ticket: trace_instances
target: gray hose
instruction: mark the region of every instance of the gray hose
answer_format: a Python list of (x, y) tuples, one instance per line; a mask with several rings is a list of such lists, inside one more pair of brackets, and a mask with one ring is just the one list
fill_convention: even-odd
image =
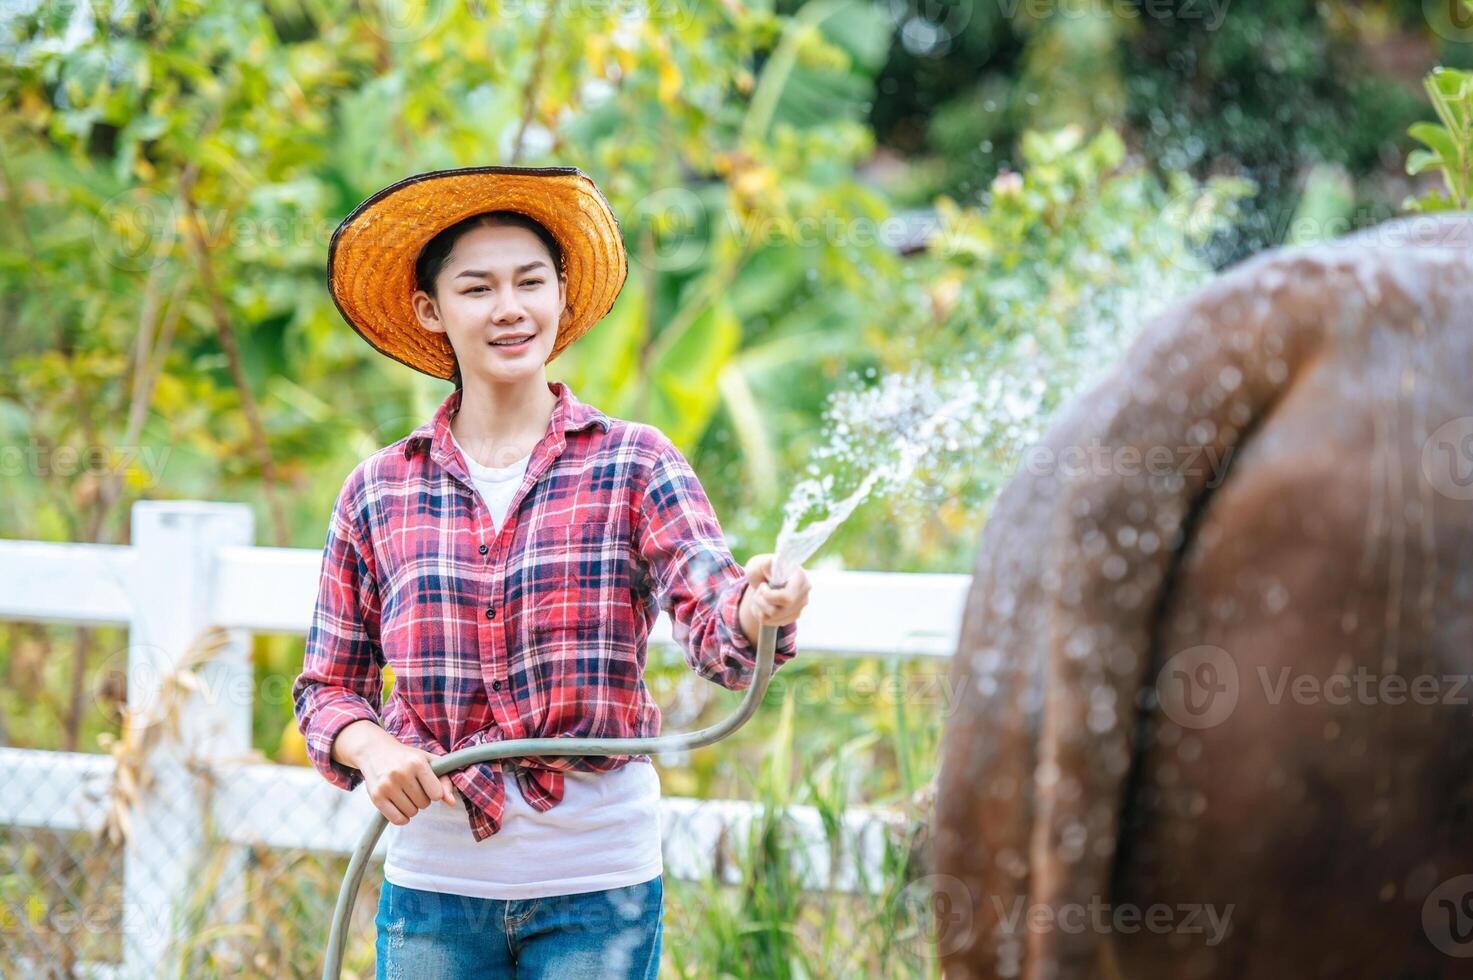
[[(754, 677), (737, 709), (724, 720), (699, 731), (645, 738), (613, 739), (585, 738), (537, 738), (503, 741), (473, 746), (436, 758), (431, 767), (437, 776), (480, 762), (545, 753), (556, 756), (604, 756), (650, 754), (689, 749), (713, 743), (732, 733), (752, 716), (763, 699), (770, 680), (775, 654), (777, 626), (764, 624), (760, 629)], [(347, 925), (371, 854), (387, 823), (387, 817), (377, 812), (351, 857), (335, 909), (322, 974), (323, 980), (339, 980)]]

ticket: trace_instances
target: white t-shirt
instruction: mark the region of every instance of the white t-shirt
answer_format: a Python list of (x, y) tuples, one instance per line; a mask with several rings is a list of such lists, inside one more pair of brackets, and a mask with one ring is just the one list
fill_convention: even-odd
[[(463, 801), (457, 791), (453, 809), (440, 800), (414, 815), (405, 826), (388, 824), (384, 878), (402, 887), (505, 900), (574, 894), (641, 883), (663, 873), (659, 815), (660, 781), (653, 764), (636, 760), (608, 773), (564, 772), (564, 798), (547, 812), (539, 812), (522, 797), (513, 774), (504, 771), (505, 802), (501, 830), (482, 841), (474, 841)], [(484, 467), (473, 459), (451, 435), (498, 530), (529, 465), (530, 455), (504, 468)]]

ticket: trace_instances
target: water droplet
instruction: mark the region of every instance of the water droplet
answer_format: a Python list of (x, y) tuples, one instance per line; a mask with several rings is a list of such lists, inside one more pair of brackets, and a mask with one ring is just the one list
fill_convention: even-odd
[(1280, 583), (1274, 582), (1265, 593), (1264, 598), (1266, 607), (1270, 613), (1278, 613), (1287, 607), (1289, 596), (1288, 590)]

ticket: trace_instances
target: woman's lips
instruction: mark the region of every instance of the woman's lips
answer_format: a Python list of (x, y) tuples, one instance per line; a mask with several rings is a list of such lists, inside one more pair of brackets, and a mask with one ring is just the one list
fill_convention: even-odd
[(511, 344), (488, 342), (488, 346), (501, 351), (516, 352), (526, 349), (530, 342), (533, 336), (529, 335), (517, 343)]

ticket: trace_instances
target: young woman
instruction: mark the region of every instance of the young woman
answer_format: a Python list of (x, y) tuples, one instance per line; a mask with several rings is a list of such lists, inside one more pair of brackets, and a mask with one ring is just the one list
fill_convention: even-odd
[[(536, 737), (644, 737), (659, 734), (660, 713), (642, 680), (648, 632), (662, 607), (692, 669), (733, 691), (749, 686), (760, 625), (778, 624), (777, 665), (795, 656), (796, 622), (810, 588), (801, 568), (773, 588), (771, 553), (737, 565), (699, 481), (680, 451), (654, 426), (610, 417), (546, 377), (545, 365), (608, 312), (628, 272), (618, 224), (594, 183), (574, 168), (478, 167), (419, 175), (390, 186), (356, 208), (332, 236), (329, 287), (347, 321), (381, 353), (456, 385), (429, 421), (359, 463), (345, 481), (330, 517), (317, 604), (293, 698), (312, 764), (345, 791), (362, 784), (391, 825), (377, 919), (378, 976), (654, 978), (662, 942), (663, 882), (657, 776), (649, 756), (523, 758), (479, 764), (436, 777), (432, 757), (490, 741)], [(393, 692), (381, 706), (383, 666), (393, 669)]]

